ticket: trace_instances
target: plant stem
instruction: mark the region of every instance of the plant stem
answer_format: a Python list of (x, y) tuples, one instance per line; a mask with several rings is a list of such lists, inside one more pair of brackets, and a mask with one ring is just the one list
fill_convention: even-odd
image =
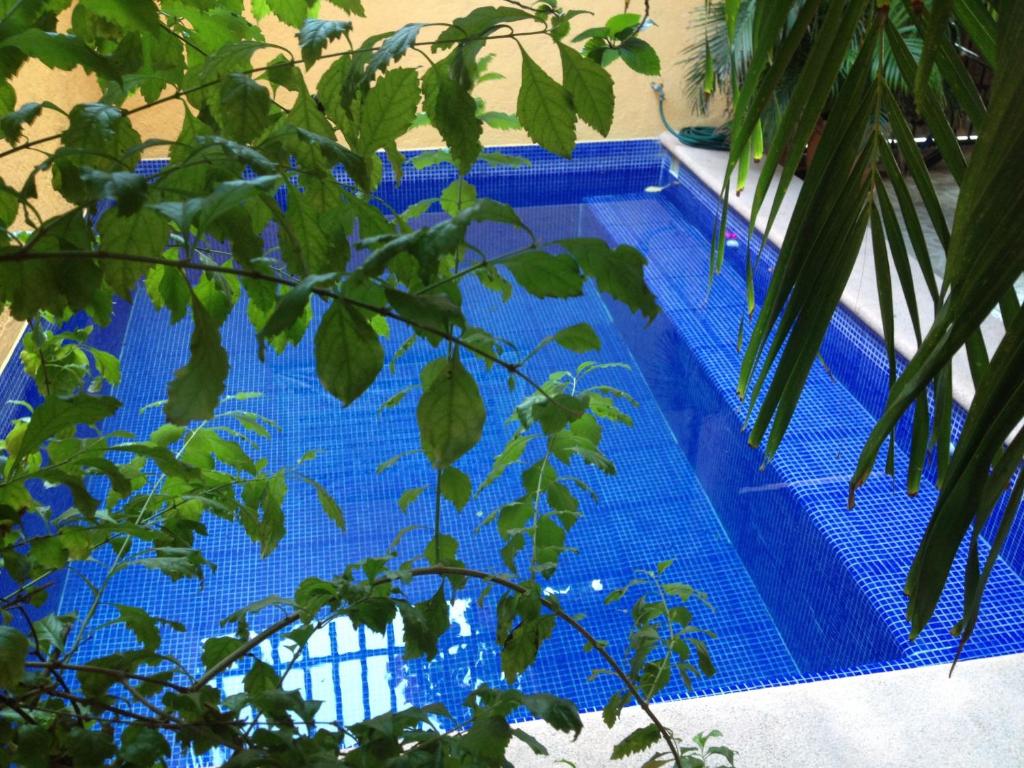
[[(650, 704), (625, 671), (597, 638), (576, 619), (565, 611), (555, 602), (541, 595), (540, 601), (551, 613), (568, 625), (585, 639), (598, 653), (609, 666), (614, 675), (619, 678), (633, 698), (659, 731), (677, 765), (682, 761), (671, 732), (652, 710)], [(447, 566), (433, 566), (413, 569), (412, 576), (459, 576), (492, 583), (511, 591), (523, 594), (528, 591), (524, 586), (503, 577), (472, 569)]]
[(133, 680), (139, 682), (158, 684), (180, 693), (186, 693), (190, 691), (188, 687), (174, 683), (170, 681), (159, 680), (153, 677), (128, 673), (123, 671), (88, 665), (80, 665), (56, 661), (44, 662), (30, 662), (25, 663), (25, 667), (49, 670), (63, 670), (96, 674), (102, 674), (122, 680)]
[[(223, 78), (218, 79), (187, 88), (180, 88), (167, 95), (130, 109), (122, 110), (122, 116), (130, 116), (163, 104), (181, 99), (187, 96), (219, 84)], [(1, 152), (0, 159), (32, 147), (58, 140), (63, 136), (63, 132), (34, 139)], [(487, 37), (462, 40), (458, 42), (463, 43), (481, 40), (515, 39), (519, 37), (532, 36), (549, 33), (547, 28), (541, 30), (492, 35)], [(250, 75), (286, 66), (298, 66), (294, 59), (242, 70), (234, 74)], [(335, 53), (321, 56), (322, 60), (378, 51), (382, 46), (374, 46)], [(433, 40), (420, 43), (413, 43), (411, 47), (429, 47), (440, 41)]]
[(206, 673), (187, 689), (191, 692), (198, 691), (261, 643), (286, 628), (300, 619), (300, 613), (296, 611), (287, 615), (248, 640), (241, 646), (208, 669)]
[[(150, 264), (184, 270), (191, 269), (207, 272), (226, 274), (269, 282), (292, 288), (298, 285), (298, 281), (266, 274), (258, 271), (190, 261), (173, 261), (160, 258), (98, 251), (26, 251), (22, 250), (0, 257), (0, 263), (63, 258), (102, 259)], [(497, 365), (526, 383), (549, 400), (554, 401), (542, 388), (540, 384), (523, 372), (518, 364), (509, 362), (485, 350), (472, 345), (451, 334), (405, 317), (385, 307), (381, 307), (346, 297), (335, 291), (323, 288), (313, 288), (312, 293), (325, 298), (346, 303), (350, 306), (384, 316), (425, 332), (437, 335), (472, 353)]]
[[(654, 712), (650, 704), (626, 672), (599, 640), (575, 618), (566, 612), (552, 600), (541, 595), (540, 601), (554, 616), (568, 625), (595, 649), (657, 729), (677, 764), (682, 760), (671, 731)], [(212, 667), (190, 688), (194, 691), (200, 689), (261, 643), (300, 619), (302, 615), (297, 611), (285, 616), (255, 636)], [(410, 573), (413, 578), (431, 576), (450, 577), (454, 576), (488, 582), (520, 594), (527, 593), (527, 588), (504, 577), (473, 569), (439, 565), (411, 569)], [(373, 584), (392, 583), (396, 578), (383, 578)]]

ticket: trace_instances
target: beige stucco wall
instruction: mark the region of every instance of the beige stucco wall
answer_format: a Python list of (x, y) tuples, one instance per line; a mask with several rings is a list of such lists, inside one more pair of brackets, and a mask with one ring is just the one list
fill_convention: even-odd
[[(645, 39), (654, 46), (662, 58), (662, 80), (669, 98), (667, 113), (672, 125), (715, 124), (721, 121), (720, 113), (703, 118), (691, 114), (683, 87), (684, 73), (678, 64), (683, 50), (692, 38), (691, 15), (705, 0), (650, 0), (651, 16), (657, 25), (645, 32)], [(377, 33), (395, 29), (410, 21), (450, 21), (485, 3), (468, 0), (363, 0), (369, 16), (355, 20), (354, 40), (358, 41)], [(611, 138), (654, 137), (662, 131), (656, 100), (649, 86), (653, 78), (635, 74), (619, 61), (610, 69), (616, 81), (617, 106)], [(100, 92), (90, 77), (80, 70), (69, 72), (52, 71), (31, 62), (23, 68), (15, 82), (19, 103), (48, 100), (67, 110), (76, 103), (98, 99)], [(495, 110), (514, 112), (518, 89), (520, 59), (514, 41), (495, 41), (488, 50), (498, 54), (495, 68), (508, 79), (481, 84), (478, 94)], [(132, 120), (143, 138), (174, 138), (181, 119), (181, 104), (173, 103), (136, 114)], [(635, 11), (641, 11), (641, 0), (566, 0), (564, 6), (586, 8), (595, 15), (578, 17), (573, 26), (577, 31), (624, 10), (631, 2)], [(18, 189), (32, 168), (45, 157), (28, 149), (0, 159), (0, 178)], [(552, 73), (561, 71), (557, 51), (550, 41), (539, 37), (522, 40), (532, 56)], [(268, 40), (298, 51), (295, 31), (271, 16), (262, 23)], [(35, 206), (44, 217), (59, 213), (66, 204), (48, 188), (48, 177), (42, 173), (38, 178), (39, 197)], [(26, 134), (30, 138), (45, 136), (63, 129), (65, 120), (57, 113), (46, 110)], [(406, 136), (401, 145), (405, 149), (437, 146), (441, 140), (431, 128), (418, 128)], [(488, 129), (484, 139), (489, 144), (527, 143), (529, 139), (523, 132), (505, 132)], [(0, 364), (20, 330), (20, 324), (9, 324), (0, 316)], [(601, 138), (581, 123), (579, 140)], [(422, 66), (423, 58), (411, 55), (401, 62), (405, 66)], [(340, 11), (324, 1), (321, 16), (327, 18)], [(319, 64), (310, 73), (311, 82), (318, 78), (327, 64)]]
[[(673, 125), (716, 123), (719, 117), (699, 118), (690, 113), (683, 87), (683, 72), (678, 63), (691, 35), (691, 14), (705, 0), (651, 0), (651, 16), (657, 25), (645, 32), (645, 39), (655, 47), (663, 61), (662, 81), (669, 96), (668, 116)], [(611, 138), (654, 137), (662, 130), (656, 98), (649, 87), (654, 78), (635, 74), (619, 61), (610, 69), (616, 81), (617, 105)], [(364, 0), (368, 18), (355, 20), (353, 39), (357, 42), (372, 34), (395, 29), (410, 21), (450, 21), (485, 3), (466, 0), (437, 0), (417, 2), (380, 0)], [(48, 100), (66, 108), (78, 102), (97, 99), (100, 93), (89, 76), (80, 70), (69, 72), (50, 71), (32, 62), (24, 67), (15, 82), (19, 103)], [(518, 89), (520, 58), (514, 41), (494, 41), (488, 50), (498, 53), (494, 68), (508, 78), (482, 84), (478, 90), (490, 109), (514, 112)], [(133, 115), (133, 122), (143, 138), (173, 138), (180, 123), (182, 105), (174, 102)], [(573, 24), (577, 31), (624, 10), (624, 0), (595, 0), (587, 2), (568, 0), (566, 7), (586, 7), (595, 17), (581, 16)], [(14, 187), (43, 156), (28, 150), (0, 160), (0, 175)], [(556, 47), (548, 40), (540, 36), (522, 39), (529, 52), (551, 73), (561, 71)], [(271, 16), (262, 25), (269, 41), (297, 50), (296, 31)], [(436, 146), (441, 142), (432, 128), (418, 128), (402, 141), (402, 149)], [(28, 133), (29, 138), (50, 134), (63, 127), (63, 119), (55, 112), (45, 111)], [(528, 143), (525, 133), (488, 130), (484, 141), (493, 144)], [(40, 179), (39, 211), (47, 216), (59, 210), (62, 202), (45, 192), (45, 179)], [(600, 138), (594, 131), (581, 123), (579, 140)], [(320, 15), (326, 19), (341, 11), (324, 1)], [(401, 63), (405, 66), (421, 66), (423, 58), (410, 54)], [(308, 75), (314, 82), (327, 66), (326, 61), (314, 67)], [(633, 10), (642, 10), (641, 0), (632, 0)], [(430, 30), (423, 31), (424, 39), (429, 39)]]

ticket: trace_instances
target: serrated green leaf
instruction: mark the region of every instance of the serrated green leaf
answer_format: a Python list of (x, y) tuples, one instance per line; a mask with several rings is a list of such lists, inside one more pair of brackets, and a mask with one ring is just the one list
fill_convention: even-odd
[(523, 51), (521, 82), (516, 114), (530, 138), (546, 149), (564, 157), (571, 157), (576, 141), (575, 114), (569, 92), (548, 75), (527, 53)]
[(600, 65), (590, 59), (584, 57), (564, 44), (559, 44), (565, 89), (569, 92), (575, 110), (580, 118), (603, 136), (607, 136), (611, 129), (615, 104), (614, 83), (609, 73)]
[(650, 724), (633, 731), (613, 748), (612, 755), (612, 760), (619, 760), (625, 757), (645, 751), (653, 746), (662, 738), (661, 733), (656, 725)]
[(360, 149), (365, 155), (390, 145), (407, 131), (415, 117), (420, 100), (419, 79), (415, 70), (403, 68), (391, 70), (378, 80), (365, 96), (360, 114)]
[(133, 766), (151, 766), (157, 764), (164, 758), (170, 756), (171, 752), (170, 746), (167, 741), (158, 730), (142, 725), (129, 725), (120, 735), (119, 757), (127, 764)]
[(12, 146), (20, 140), (24, 127), (30, 126), (41, 113), (43, 108), (42, 104), (35, 102), (30, 102), (13, 111), (3, 115), (0, 119), (0, 131)]
[(453, 78), (450, 71), (450, 64), (447, 60), (431, 68), (424, 80), (425, 97), (424, 108), (432, 123), (441, 135), (450, 151), (453, 164), (464, 174), (469, 172), (482, 150), (481, 142), (482, 124), (476, 113), (476, 102), (466, 88)]
[(601, 340), (590, 325), (582, 323), (560, 330), (553, 337), (556, 343), (576, 353), (599, 350), (601, 346)]
[(75, 425), (86, 424), (92, 425), (114, 414), (121, 406), (121, 402), (111, 397), (80, 394), (67, 398), (51, 397), (35, 408), (20, 443), (13, 463), (17, 464), (23, 457), (39, 449), (46, 440)]
[(260, 135), (269, 124), (269, 113), (271, 102), (270, 94), (267, 88), (246, 75), (238, 73), (231, 73), (221, 83), (218, 90), (219, 97), (214, 103), (214, 115), (225, 134), (230, 138), (246, 143)]
[(335, 275), (312, 275), (306, 278), (283, 294), (277, 302), (273, 311), (259, 332), (260, 336), (269, 338), (284, 332), (291, 328), (304, 314), (308, 306), (309, 298), (315, 288), (335, 279)]
[(372, 384), (383, 367), (384, 353), (379, 338), (365, 318), (354, 309), (340, 301), (335, 301), (327, 311), (317, 331), (315, 339), (316, 366), (319, 379), (328, 391), (348, 406)]
[(307, 476), (302, 476), (303, 481), (313, 487), (317, 494), (318, 500), (324, 512), (335, 524), (342, 531), (346, 530), (346, 524), (344, 514), (341, 508), (331, 494), (321, 483)]
[[(143, 209), (129, 216), (122, 215), (115, 210), (109, 210), (100, 220), (97, 227), (100, 238), (100, 247), (111, 253), (140, 256), (148, 258), (159, 257), (166, 248), (170, 234), (170, 227), (166, 219), (153, 210)], [(115, 291), (125, 298), (130, 298), (139, 278), (149, 270), (150, 265), (121, 260), (109, 260), (104, 263), (105, 277)]]
[(536, 717), (543, 720), (557, 730), (566, 733), (572, 733), (574, 740), (578, 737), (583, 727), (576, 705), (569, 700), (547, 694), (534, 694), (523, 697), (523, 705)]
[(329, 42), (336, 40), (350, 32), (352, 28), (352, 22), (341, 20), (325, 20), (310, 18), (304, 21), (298, 35), (302, 58), (307, 70), (315, 63)]
[(417, 409), (417, 417), (423, 450), (434, 466), (440, 468), (449, 466), (476, 445), (482, 434), (486, 413), (476, 382), (457, 359), (446, 361), (422, 396)]
[(194, 329), (190, 342), (188, 363), (177, 371), (174, 378), (168, 387), (168, 397), (164, 410), (169, 423), (186, 425), (195, 420), (211, 418), (223, 392), (229, 369), (228, 356), (221, 343), (219, 329), (201, 302), (193, 294), (192, 307)]
[(290, 26), (296, 28), (302, 26), (307, 17), (308, 9), (308, 4), (306, 0), (266, 0), (270, 9), (281, 21)]
[(150, 34), (159, 34), (161, 26), (157, 8), (153, 3), (134, 0), (80, 0), (80, 5), (99, 16), (113, 22), (122, 28)]
[(469, 476), (454, 466), (448, 466), (442, 472), (440, 478), (440, 489), (443, 496), (447, 499), (460, 511), (467, 505), (472, 495), (472, 482)]
[(659, 76), (661, 72), (660, 58), (655, 50), (649, 43), (634, 36), (626, 41), (617, 49), (625, 63), (632, 69), (641, 74), (649, 76)]
[(653, 320), (660, 312), (656, 299), (645, 283), (644, 272), (647, 259), (637, 250), (628, 246), (620, 246), (614, 249), (602, 240), (587, 238), (578, 238), (560, 243), (576, 260), (583, 272), (595, 280), (600, 290), (609, 294), (635, 311), (639, 311), (649, 320)]
[(534, 296), (562, 298), (581, 296), (583, 287), (583, 277), (574, 258), (566, 254), (553, 254), (540, 251), (526, 251), (504, 259), (500, 263), (510, 271), (521, 286)]
[(24, 665), (29, 649), (28, 639), (13, 626), (0, 626), (0, 687), (9, 690), (13, 689), (23, 675)]

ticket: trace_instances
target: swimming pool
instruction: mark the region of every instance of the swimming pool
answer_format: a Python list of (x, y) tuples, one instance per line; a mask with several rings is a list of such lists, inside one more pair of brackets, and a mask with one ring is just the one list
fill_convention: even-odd
[[(582, 144), (571, 164), (531, 147), (513, 150), (533, 161), (529, 168), (476, 168), (470, 177), (482, 194), (512, 204), (541, 240), (592, 235), (638, 247), (649, 256), (648, 280), (664, 311), (652, 326), (591, 287), (581, 299), (540, 301), (517, 293), (507, 306), (474, 282), (465, 283), (467, 316), (526, 350), (551, 332), (585, 319), (601, 337), (602, 351), (581, 357), (551, 346), (533, 360), (529, 369), (536, 379), (588, 359), (629, 364), (602, 379), (638, 398), (633, 428), (607, 428), (605, 450), (618, 465), (617, 477), (589, 477), (600, 500), (585, 507), (570, 540), (584, 555), (566, 558), (551, 585), (569, 612), (586, 614), (588, 626), (620, 651), (630, 622), (621, 607), (604, 605), (605, 594), (659, 561), (674, 560), (666, 576), (707, 591), (715, 610), (696, 608), (695, 623), (718, 634), (709, 646), (719, 672), (688, 691), (676, 683), (659, 698), (672, 698), (951, 661), (957, 641), (947, 633), (960, 609), (957, 589), (949, 588), (930, 627), (911, 645), (903, 617), (902, 582), (937, 495), (929, 482), (913, 500), (879, 470), (859, 494), (856, 510), (846, 510), (847, 484), (861, 445), (883, 403), (887, 376), (883, 345), (845, 310), (836, 316), (784, 446), (768, 468), (740, 430), (746, 409), (736, 398), (738, 328), (747, 301), (737, 252), (707, 293), (708, 240), (718, 206), (713, 192), (687, 174), (659, 195), (642, 190), (669, 181), (667, 164), (656, 141)], [(407, 488), (432, 482), (426, 462), (407, 461), (380, 475), (375, 467), (418, 441), (414, 397), (381, 415), (380, 405), (417, 376), (419, 366), (434, 354), (425, 344), (413, 349), (357, 403), (346, 409), (322, 391), (314, 370), (311, 334), (301, 346), (260, 364), (243, 305), (222, 330), (233, 363), (227, 391), (264, 393), (247, 406), (280, 423), (283, 432), (261, 454), (273, 465), (288, 464), (311, 448), (320, 455), (308, 472), (334, 492), (347, 514), (348, 530), (342, 534), (323, 515), (312, 491), (293, 486), (285, 515), (289, 536), (267, 561), (241, 532), (213, 520), (204, 551), (221, 566), (201, 590), (135, 571), (113, 583), (110, 601), (143, 605), (155, 615), (187, 622), (193, 634), (164, 634), (170, 652), (197, 663), (200, 639), (225, 633), (218, 620), (231, 611), (270, 594), (290, 594), (304, 576), (330, 577), (355, 560), (382, 553), (400, 528), (429, 525), (432, 509), (424, 496), (402, 514), (393, 502)], [(468, 595), (456, 607), (447, 646), (434, 664), (404, 662), (400, 625), (379, 636), (337, 621), (313, 638), (307, 656), (292, 665), (287, 681), (323, 703), (319, 717), (352, 722), (410, 702), (443, 701), (454, 709), (476, 682), (501, 680), (492, 606), (478, 607)], [(166, 383), (185, 359), (189, 332), (142, 299), (120, 305), (101, 343), (122, 355), (123, 379), (116, 394), (126, 404), (113, 427), (143, 433), (159, 425), (160, 413), (138, 409), (165, 396)], [(995, 571), (968, 657), (1024, 651), (1024, 533), (1017, 531)], [(612, 682), (589, 679), (593, 665), (574, 636), (557, 630), (521, 686), (572, 697), (584, 710), (602, 706)], [(460, 557), (471, 566), (501, 571), (496, 533), (479, 522), (512, 494), (518, 478), (506, 477), (445, 522), (463, 542)], [(442, 169), (409, 169), (401, 187), (386, 186), (387, 201), (397, 209), (438, 192), (454, 178)], [(498, 417), (489, 420), (483, 442), (459, 465), (479, 478), (511, 431)], [(492, 414), (509, 414), (523, 392), (510, 393), (504, 374), (484, 375), (480, 390)], [(505, 253), (517, 245), (506, 228), (476, 224), (470, 238), (484, 253)], [(67, 580), (59, 610), (84, 610), (92, 595), (80, 580)], [(125, 640), (113, 627), (97, 635), (82, 652), (90, 657), (110, 652)], [(23, 379), (11, 368), (0, 381), (2, 400), (25, 399)], [(281, 646), (267, 643), (259, 654), (280, 669), (291, 660)], [(770, 244), (755, 280), (761, 297), (775, 257)], [(403, 551), (418, 552), (428, 536), (424, 528), (405, 537)], [(217, 680), (228, 693), (241, 683), (244, 665)], [(385, 344), (391, 355), (405, 338), (397, 330)], [(896, 443), (907, 446), (910, 424), (902, 423)], [(897, 479), (905, 469), (906, 454), (897, 449)], [(742, 235), (748, 228), (739, 218), (730, 227)]]

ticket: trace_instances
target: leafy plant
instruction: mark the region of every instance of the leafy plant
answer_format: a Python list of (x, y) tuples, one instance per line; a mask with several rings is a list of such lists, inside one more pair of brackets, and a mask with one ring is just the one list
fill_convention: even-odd
[[(650, 319), (659, 311), (643, 280), (644, 255), (588, 238), (541, 243), (508, 205), (482, 198), (464, 176), (478, 160), (509, 164), (515, 160), (482, 150), (483, 125), (519, 124), (547, 150), (571, 156), (580, 119), (607, 135), (615, 106), (608, 64), (618, 59), (644, 73), (658, 68), (653, 49), (639, 37), (647, 18), (624, 14), (588, 31), (582, 53), (567, 42), (575, 12), (551, 2), (482, 6), (451, 23), (415, 23), (353, 43), (364, 7), (358, 0), (331, 0), (332, 18), (318, 19), (308, 0), (253, 0), (255, 20), (271, 14), (297, 29), (297, 53), (267, 43), (238, 0), (212, 4), (203, 0), (22, 0), (0, 4), (0, 126), (9, 145), (0, 159), (33, 150), (43, 157), (24, 183), (0, 182), (0, 213), (7, 237), (0, 249), (0, 304), (32, 325), (21, 359), (43, 398), (16, 420), (0, 445), (0, 553), (10, 590), (0, 601), (0, 751), (9, 761), (31, 765), (163, 765), (187, 752), (220, 756), (229, 765), (505, 765), (504, 751), (514, 737), (544, 755), (544, 745), (508, 723), (525, 712), (577, 737), (583, 725), (571, 700), (513, 687), (558, 623), (566, 624), (620, 685), (604, 712), (610, 727), (626, 704), (639, 704), (652, 722), (616, 747), (616, 756), (663, 745), (647, 764), (692, 764), (693, 757), (648, 705), (671, 679), (714, 673), (702, 631), (686, 605), (704, 597), (687, 585), (661, 583), (667, 563), (628, 586), (635, 625), (626, 664), (543, 587), (562, 561), (586, 485), (572, 475), (585, 463), (614, 472), (601, 446), (605, 425), (628, 422), (629, 395), (597, 382), (605, 368), (587, 363), (538, 383), (528, 366), (538, 350), (552, 343), (581, 354), (596, 349), (599, 337), (584, 323), (560, 330), (523, 356), (468, 319), (459, 285), (474, 278), (507, 300), (514, 284), (538, 298), (580, 296), (586, 280)], [(413, 346), (434, 351), (415, 384), (391, 397), (390, 406), (416, 391), (419, 446), (410, 452), (434, 472), (433, 488), (408, 488), (395, 503), (404, 508), (423, 492), (433, 496), (431, 536), (421, 554), (404, 560), (397, 545), (328, 579), (307, 577), (292, 594), (270, 595), (225, 617), (225, 634), (204, 640), (197, 667), (170, 651), (164, 637), (192, 629), (132, 605), (109, 606), (108, 586), (120, 573), (148, 573), (200, 583), (217, 564), (204, 556), (203, 541), (215, 531), (238, 528), (268, 557), (287, 535), (286, 500), (295, 483), (311, 486), (327, 519), (344, 532), (346, 516), (331, 492), (307, 473), (312, 454), (276, 467), (261, 446), (274, 438), (275, 424), (232, 403), (252, 395), (225, 393), (231, 363), (220, 334), (229, 314), (243, 304), (262, 358), (313, 335), (317, 377), (341, 407), (355, 402)], [(317, 708), (254, 652), (268, 638), (285, 639), (297, 660), (317, 631), (340, 619), (379, 632), (401, 617), (407, 658), (432, 659), (450, 626), (450, 602), (463, 592), (484, 600), (493, 588), (504, 687), (477, 686), (457, 713), (431, 701), (359, 722), (323, 723)], [(163, 423), (144, 438), (108, 428), (123, 405), (108, 391), (120, 376), (117, 359), (88, 344), (90, 329), (65, 330), (73, 315), (109, 323), (115, 297), (141, 301), (144, 294), (175, 323), (191, 317), (189, 357), (167, 386)], [(446, 531), (447, 514), (521, 461), (524, 494), (503, 504), (491, 520), (504, 544), (504, 573), (489, 573), (459, 560), (459, 542)], [(440, 196), (387, 212), (378, 196), (385, 161), (401, 174), (400, 139), (417, 120), (431, 122), (447, 147), (416, 159), (419, 166), (449, 162), (460, 175)], [(550, 74), (521, 46), (522, 83), (515, 117), (486, 111), (473, 89), (490, 76), (485, 45), (540, 35), (558, 50), (562, 72)], [(465, 474), (457, 464), (479, 441), (489, 414), (477, 382), (492, 370), (529, 390), (515, 412), (516, 431), (482, 482)], [(104, 95), (65, 111), (45, 101), (19, 101), (11, 79), (26, 62), (91, 72)], [(478, 253), (467, 242), (467, 232), (481, 221), (524, 234), (530, 245), (501, 255)], [(94, 597), (84, 615), (60, 615), (47, 600), (63, 575), (87, 578)], [(134, 116), (170, 101), (183, 106), (181, 124), (145, 141), (134, 127)], [(92, 658), (90, 639), (110, 626), (129, 632), (135, 644)], [(47, 219), (35, 207), (46, 172), (69, 209)], [(42, 111), (57, 111), (67, 125), (52, 135), (24, 137)], [(134, 172), (146, 149), (164, 149), (170, 160), (146, 177)], [(243, 676), (241, 690), (228, 696), (213, 682), (230, 669)], [(389, 360), (381, 339), (396, 327), (410, 334)], [(314, 84), (303, 73), (320, 60), (332, 62)], [(430, 225), (412, 223), (436, 203)], [(278, 236), (273, 249), (261, 237), (269, 226)]]
[[(782, 168), (770, 215), (772, 223), (796, 169), (796, 153), (784, 154), (787, 147), (806, 145), (827, 100), (832, 100), (831, 116), (799, 197), (762, 310), (747, 341), (739, 389), (755, 406), (750, 444), (764, 444), (770, 458), (782, 440), (830, 318), (851, 275), (859, 248), (870, 226), (892, 385), (887, 406), (864, 448), (850, 488), (850, 502), (873, 469), (879, 453), (901, 418), (913, 419), (906, 488), (912, 494), (919, 488), (929, 452), (935, 456), (940, 497), (905, 584), (913, 636), (930, 620), (961, 543), (968, 540), (963, 617), (955, 629), (965, 644), (976, 624), (985, 584), (1021, 508), (1023, 440), (1018, 428), (1024, 415), (1020, 378), (1024, 316), (1014, 286), (1024, 270), (1021, 225), (1011, 212), (1021, 205), (1022, 119), (1024, 5), (966, 0), (925, 4), (901, 0), (897, 3), (764, 3), (755, 6), (753, 50), (746, 80), (735, 96), (729, 173), (745, 164), (745, 150), (819, 10), (823, 15), (811, 40), (806, 60), (764, 159), (767, 169)], [(947, 221), (885, 69), (891, 57), (905, 83), (914, 83), (915, 104), (961, 191), (955, 217)], [(981, 135), (973, 154), (966, 158), (935, 93), (926, 84), (937, 71)], [(978, 94), (947, 31), (953, 19), (967, 31), (976, 51), (995, 71), (989, 103)], [(950, 441), (953, 406), (952, 358), (965, 350), (976, 392), (955, 450)], [(891, 263), (911, 314), (918, 347), (902, 372), (896, 369)], [(910, 191), (915, 186), (943, 246), (948, 266), (940, 284), (935, 278)], [(999, 307), (1006, 331), (994, 349), (987, 348), (979, 328)], [(896, 23), (900, 14), (911, 19), (924, 43), (916, 60)], [(753, 197), (753, 218), (767, 202), (772, 173), (763, 172)], [(928, 295), (921, 296), (912, 279), (911, 259), (918, 261)], [(926, 327), (918, 307), (928, 301), (934, 308), (934, 321)], [(983, 564), (979, 539), (984, 529), (991, 533), (989, 553)], [(724, 242), (724, 219), (713, 261), (720, 266)], [(854, 64), (844, 76), (846, 50), (857, 48)], [(900, 172), (899, 158), (908, 165), (909, 179)], [(727, 4), (727, 13), (736, 23), (736, 7)], [(790, 15), (801, 7), (797, 23)]]
[[(754, 54), (754, 24), (756, 3), (751, 0), (740, 0), (734, 14), (725, 0), (710, 0), (695, 10), (693, 24), (697, 31), (694, 42), (683, 51), (683, 64), (686, 68), (687, 91), (694, 112), (706, 113), (713, 95), (723, 93), (728, 97), (744, 83)], [(817, 9), (818, 17), (807, 26), (808, 35), (801, 39), (787, 69), (781, 76), (772, 96), (772, 110), (764, 116), (769, 132), (784, 111), (791, 97), (793, 88), (814, 41), (814, 35), (821, 20), (821, 11)], [(908, 6), (897, 2), (889, 6), (891, 22), (916, 62), (922, 57), (923, 38)], [(891, 91), (899, 97), (913, 96), (914, 80), (906, 80), (891, 50), (886, 50), (872, 65), (880, 69)], [(861, 24), (852, 39), (835, 84), (835, 91), (853, 67), (868, 27)], [(807, 3), (793, 3), (782, 29), (783, 36), (799, 23)], [(945, 100), (942, 78), (937, 71), (932, 71), (929, 82), (937, 98)], [(821, 4), (812, 4), (816, 10)], [(728, 19), (733, 18), (732, 29)]]

